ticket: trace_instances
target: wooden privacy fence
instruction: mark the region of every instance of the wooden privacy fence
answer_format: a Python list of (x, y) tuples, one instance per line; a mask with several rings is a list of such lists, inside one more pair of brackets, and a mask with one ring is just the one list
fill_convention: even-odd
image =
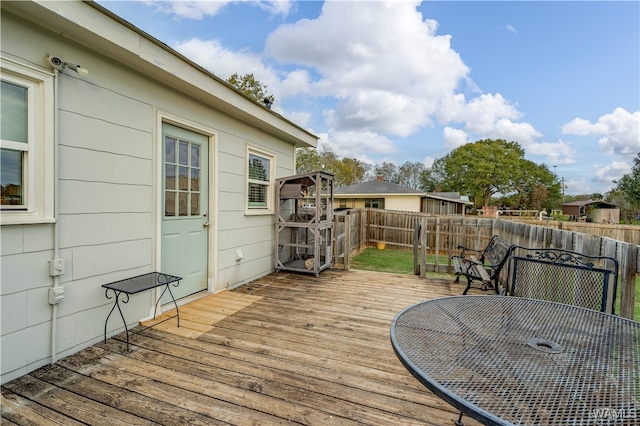
[[(618, 260), (620, 267), (618, 292), (620, 300), (620, 316), (633, 319), (636, 275), (640, 272), (640, 246), (606, 237), (567, 230), (550, 228), (540, 225), (499, 219), (465, 216), (433, 216), (421, 213), (368, 209), (354, 209), (336, 213), (335, 220), (336, 230), (333, 244), (334, 254), (334, 267), (349, 269), (351, 257), (366, 247), (381, 241), (388, 246), (397, 248), (414, 249), (419, 260), (415, 272), (423, 276), (429, 271), (451, 273), (451, 255), (459, 254), (458, 245), (480, 249), (485, 247), (494, 234), (514, 245), (536, 248), (560, 248), (597, 256), (609, 256)], [(427, 263), (427, 254), (432, 255), (433, 263)]]

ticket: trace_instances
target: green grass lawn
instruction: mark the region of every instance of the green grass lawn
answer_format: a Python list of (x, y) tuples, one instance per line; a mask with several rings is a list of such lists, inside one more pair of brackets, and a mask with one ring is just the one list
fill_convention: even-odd
[[(353, 269), (357, 269), (382, 272), (387, 272), (403, 274), (413, 274), (413, 250), (399, 250), (391, 249), (379, 250), (375, 248), (367, 248), (352, 259), (351, 266)], [(634, 317), (636, 321), (640, 321), (640, 277), (636, 277)], [(435, 256), (431, 255), (427, 255), (427, 263), (435, 264)], [(439, 276), (445, 276), (449, 274), (435, 274)], [(616, 310), (619, 314), (619, 301)], [(618, 298), (620, 295), (620, 291), (618, 286)]]
[(383, 272), (389, 272), (403, 274), (413, 274), (414, 268), (413, 251), (405, 250), (395, 250), (391, 249), (379, 250), (371, 247), (366, 249), (352, 259), (351, 263), (351, 267), (355, 269)]

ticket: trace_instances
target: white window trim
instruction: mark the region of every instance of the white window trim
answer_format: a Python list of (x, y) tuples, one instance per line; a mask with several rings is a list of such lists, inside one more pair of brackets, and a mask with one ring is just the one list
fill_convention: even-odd
[[(275, 181), (276, 159), (276, 155), (270, 152), (251, 146), (248, 143), (246, 147), (245, 166), (245, 188), (244, 193), (245, 215), (265, 215), (274, 214)], [(267, 191), (267, 207), (249, 207), (248, 203), (249, 174), (249, 155), (252, 154), (269, 159), (269, 179)]]
[[(0, 73), (3, 80), (23, 86), (28, 87), (28, 142), (24, 189), (26, 210), (0, 210), (0, 225), (37, 223), (55, 223), (54, 210), (54, 176), (55, 105), (54, 76), (52, 72), (21, 64), (5, 57), (0, 57)], [(15, 149), (15, 143), (7, 141), (0, 141), (1, 147)]]

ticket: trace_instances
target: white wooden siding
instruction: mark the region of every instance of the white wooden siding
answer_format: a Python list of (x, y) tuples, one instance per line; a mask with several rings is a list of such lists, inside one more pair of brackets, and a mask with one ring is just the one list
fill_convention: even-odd
[[(246, 144), (274, 153), (276, 157), (276, 177), (294, 174), (294, 149), (291, 144), (241, 122), (131, 68), (102, 55), (102, 45), (92, 51), (67, 39), (58, 32), (51, 33), (2, 10), (3, 34), (12, 34), (2, 42), (3, 54), (28, 64), (44, 67), (44, 53), (59, 54), (66, 60), (82, 64), (90, 73), (85, 79), (69, 71), (59, 77), (59, 166), (58, 220), (60, 255), (65, 261), (66, 273), (58, 278), (65, 290), (63, 303), (58, 304), (57, 359), (102, 340), (104, 321), (114, 301), (106, 299), (102, 284), (157, 269), (157, 229), (159, 181), (158, 157), (161, 153), (157, 122), (159, 110), (215, 130), (217, 139), (210, 172), (214, 174), (210, 197), (216, 200), (218, 212), (209, 212), (217, 230), (215, 252), (209, 255), (217, 260), (211, 277), (217, 288), (234, 287), (273, 271), (274, 215), (248, 216), (244, 215), (246, 199)], [(1, 292), (2, 314), (2, 383), (48, 363), (51, 359), (51, 307), (48, 303), (48, 290), (54, 281), (49, 275), (48, 261), (53, 257), (53, 225), (2, 226)], [(133, 297), (125, 307), (125, 315), (131, 326), (149, 316), (154, 304), (153, 293), (147, 292)], [(127, 31), (112, 36), (130, 47), (137, 46), (142, 56), (152, 56), (156, 46)], [(120, 332), (122, 328), (117, 315), (109, 321), (109, 333)], [(185, 65), (176, 59), (174, 63), (161, 65), (178, 73)], [(235, 249), (243, 250), (244, 259), (235, 261)], [(96, 32), (104, 32), (105, 21), (96, 23)], [(217, 85), (212, 79), (204, 79), (210, 85)], [(76, 4), (77, 9), (89, 6)], [(238, 103), (247, 103), (239, 97)]]

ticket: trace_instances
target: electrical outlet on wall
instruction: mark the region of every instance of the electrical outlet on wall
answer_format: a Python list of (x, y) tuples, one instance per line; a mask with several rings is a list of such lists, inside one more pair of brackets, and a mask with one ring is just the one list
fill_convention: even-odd
[(64, 288), (60, 286), (58, 287), (53, 287), (49, 289), (49, 303), (53, 305), (62, 302), (64, 299)]
[(53, 276), (57, 276), (61, 275), (65, 273), (65, 261), (66, 260), (57, 258), (49, 261), (50, 271), (50, 275)]

